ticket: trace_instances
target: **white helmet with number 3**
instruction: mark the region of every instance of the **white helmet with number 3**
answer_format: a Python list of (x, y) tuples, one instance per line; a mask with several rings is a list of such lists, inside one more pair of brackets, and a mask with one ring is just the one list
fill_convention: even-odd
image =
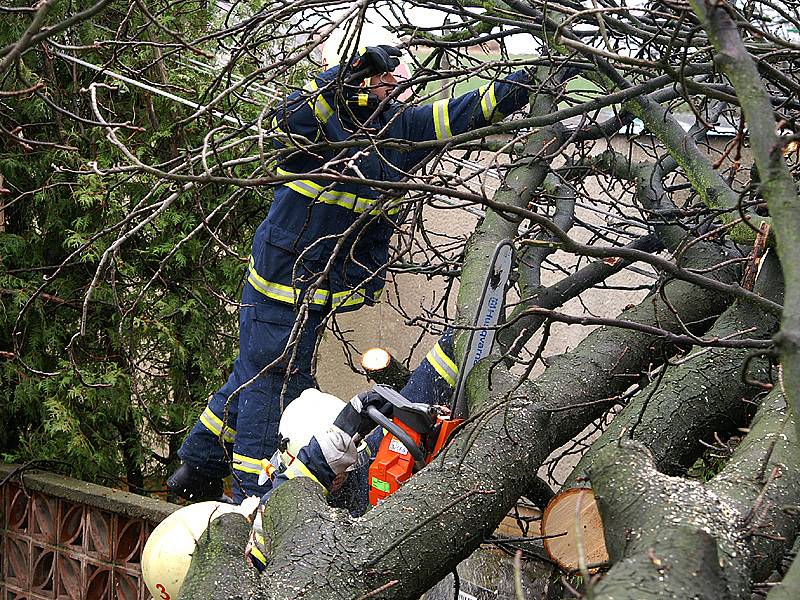
[(213, 520), (223, 514), (237, 512), (249, 518), (253, 515), (259, 503), (259, 498), (252, 496), (239, 505), (210, 501), (192, 504), (178, 509), (163, 520), (151, 533), (143, 550), (141, 561), (143, 579), (154, 600), (175, 600), (188, 571), (197, 541)]

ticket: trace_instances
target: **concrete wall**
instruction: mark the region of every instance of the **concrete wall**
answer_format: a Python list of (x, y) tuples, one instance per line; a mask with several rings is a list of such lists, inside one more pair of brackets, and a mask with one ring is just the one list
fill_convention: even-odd
[[(445, 278), (437, 277), (430, 280), (420, 275), (399, 274), (388, 282), (383, 301), (378, 305), (336, 317), (337, 326), (344, 334), (357, 363), (359, 353), (377, 345), (385, 347), (401, 360), (407, 359), (410, 353), (412, 368), (421, 361), (436, 339), (436, 335), (424, 333), (420, 327), (408, 325), (408, 321), (415, 316), (423, 319), (441, 297), (445, 288)], [(322, 389), (346, 399), (369, 385), (364, 377), (351, 371), (344, 360), (343, 344), (329, 330), (322, 345), (318, 365), (318, 379)], [(453, 245), (453, 238), (467, 239), (475, 227), (478, 217), (460, 208), (445, 207), (442, 201), (435, 201), (433, 206), (425, 206), (423, 213), (426, 227), (433, 241)], [(573, 314), (591, 314), (610, 317), (616, 316), (626, 304), (638, 302), (645, 294), (641, 291), (628, 292), (593, 289), (565, 305), (564, 311)], [(559, 354), (574, 346), (589, 333), (590, 327), (555, 324), (544, 356)], [(616, 286), (634, 286), (647, 283), (649, 279), (631, 271), (624, 271), (610, 280)], [(599, 183), (590, 180), (586, 188), (590, 198), (607, 199), (607, 195)], [(565, 269), (573, 269), (576, 263), (575, 257), (556, 252), (553, 259)], [(587, 222), (600, 223), (603, 219), (587, 207), (578, 208), (578, 216)], [(562, 279), (563, 273), (543, 272), (542, 280), (546, 286)], [(497, 186), (497, 179), (485, 177), (481, 182), (490, 198)], [(588, 231), (576, 227), (571, 233), (579, 240), (587, 241)], [(457, 280), (451, 295), (449, 316), (453, 315), (458, 286)], [(631, 155), (634, 160), (643, 160), (646, 154), (635, 148)], [(619, 136), (614, 142), (621, 148), (627, 146), (627, 139)], [(487, 155), (482, 158), (482, 164), (487, 164), (496, 157)], [(534, 338), (528, 346), (535, 349), (540, 339)], [(414, 258), (417, 263), (424, 259), (421, 250)], [(412, 349), (421, 335), (423, 340)], [(516, 301), (511, 293), (508, 302)], [(596, 153), (606, 148), (597, 147)]]

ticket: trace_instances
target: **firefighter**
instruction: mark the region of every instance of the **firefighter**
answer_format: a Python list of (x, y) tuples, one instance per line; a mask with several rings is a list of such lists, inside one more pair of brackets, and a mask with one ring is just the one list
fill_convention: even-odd
[[(372, 405), (389, 417), (391, 412), (391, 404), (375, 391), (367, 391), (359, 394), (343, 407), (329, 427), (311, 432), (288, 413), (292, 407), (288, 407), (280, 426), (302, 448), (293, 447), (290, 453), (284, 452), (267, 466), (261, 477), (268, 475), (273, 479), (272, 488), (262, 497), (262, 505), (266, 502), (274, 489), (292, 479), (299, 477), (309, 478), (318, 484), (332, 506), (347, 509), (354, 518), (362, 515), (367, 511), (369, 491), (368, 474), (371, 460), (376, 454), (384, 433), (367, 414), (367, 406)], [(412, 402), (430, 404), (447, 405), (451, 400), (458, 372), (453, 356), (453, 330), (447, 330), (414, 371), (399, 393)], [(260, 512), (255, 515), (247, 554), (255, 567), (262, 571), (267, 562)], [(366, 447), (356, 447), (356, 440), (366, 438)]]
[[(285, 180), (275, 191), (273, 203), (254, 238), (240, 310), (240, 352), (228, 381), (213, 397), (178, 452), (183, 465), (167, 480), (170, 490), (192, 500), (215, 498), (222, 494), (222, 481), (232, 465), (234, 480), (233, 495), (236, 502), (250, 494), (262, 495), (268, 487), (258, 485), (261, 461), (275, 452), (281, 409), (314, 383), (311, 374), (311, 357), (324, 320), (333, 311), (351, 311), (376, 302), (383, 288), (391, 235), (401, 214), (402, 198), (384, 186), (404, 179), (432, 150), (394, 144), (380, 148), (357, 146), (336, 147), (337, 143), (368, 140), (377, 145), (382, 138), (411, 142), (441, 140), (499, 120), (526, 105), (528, 73), (520, 71), (461, 96), (418, 107), (391, 100), (391, 94), (398, 82), (393, 72), (400, 64), (401, 51), (386, 44), (364, 47), (342, 70), (339, 64), (313, 78), (303, 90), (290, 94), (274, 113), (275, 148), (280, 152), (275, 172)], [(295, 328), (300, 305), (308, 307)]]
[[(265, 477), (273, 477), (276, 487), (295, 477), (308, 477), (320, 484), (332, 505), (348, 509), (352, 515), (359, 516), (366, 511), (368, 503), (367, 473), (371, 456), (376, 452), (383, 433), (365, 414), (366, 406), (371, 403), (386, 415), (390, 406), (380, 395), (364, 391), (346, 404), (338, 398), (315, 389), (307, 389), (283, 411), (279, 428), (279, 447), (272, 459), (262, 461), (260, 467), (262, 482)], [(174, 512), (158, 525), (146, 542), (142, 555), (142, 575), (153, 598), (176, 597), (185, 578), (198, 540), (213, 520), (223, 514), (238, 512), (250, 520), (253, 526), (247, 553), (252, 564), (261, 570), (266, 563), (258, 498), (252, 495), (239, 506), (224, 502), (207, 501), (189, 505)], [(401, 393), (411, 401), (432, 404), (447, 404), (452, 396), (458, 369), (452, 357), (452, 331), (448, 330), (428, 353), (423, 361), (412, 373)], [(355, 441), (365, 436), (366, 442), (357, 446)], [(260, 501), (265, 503), (272, 489)]]

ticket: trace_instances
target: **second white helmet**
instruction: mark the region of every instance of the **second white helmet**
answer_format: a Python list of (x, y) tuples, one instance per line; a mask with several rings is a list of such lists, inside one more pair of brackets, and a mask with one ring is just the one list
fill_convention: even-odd
[(272, 461), (274, 467), (281, 471), (281, 464), (285, 467), (291, 464), (301, 449), (308, 444), (314, 435), (326, 431), (332, 424), (346, 404), (336, 396), (322, 392), (318, 389), (310, 388), (303, 391), (300, 396), (288, 405), (283, 412), (278, 429), (279, 437), (278, 451)]

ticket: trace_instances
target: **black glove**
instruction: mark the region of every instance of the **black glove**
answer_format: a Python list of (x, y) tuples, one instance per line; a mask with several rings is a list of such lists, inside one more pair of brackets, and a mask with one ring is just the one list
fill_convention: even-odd
[(388, 45), (380, 45), (378, 46), (370, 46), (356, 56), (351, 63), (351, 72), (364, 71), (364, 78), (379, 74), (393, 71), (400, 63), (399, 57), (402, 53), (401, 49)]
[(359, 434), (362, 438), (374, 429), (377, 425), (367, 413), (367, 406), (373, 406), (386, 416), (391, 417), (394, 407), (378, 393), (371, 390), (362, 392), (353, 398), (342, 410), (334, 421), (334, 425), (346, 433), (352, 436)]

